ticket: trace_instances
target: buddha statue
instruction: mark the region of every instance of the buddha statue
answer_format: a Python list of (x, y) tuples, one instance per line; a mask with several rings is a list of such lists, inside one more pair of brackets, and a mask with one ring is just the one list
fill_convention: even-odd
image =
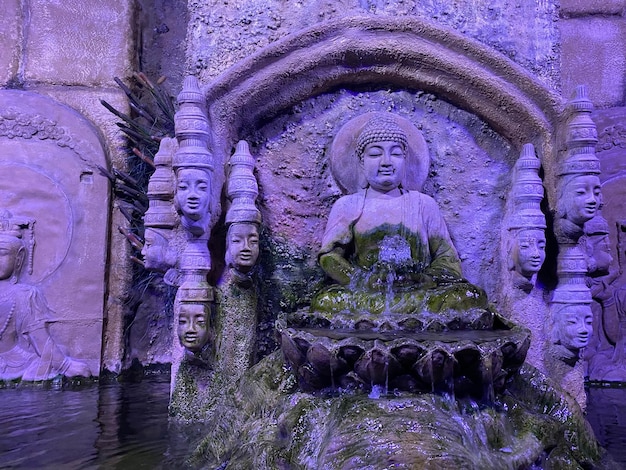
[(87, 364), (79, 360), (69, 357), (51, 336), (48, 330), (49, 310), (46, 300), (38, 288), (21, 282), (20, 277), (25, 266), (31, 273), (32, 251), (34, 245), (33, 220), (19, 220), (11, 215), (7, 210), (0, 214), (0, 379), (7, 380), (21, 379), (25, 381), (36, 381), (52, 379), (58, 375), (72, 376), (91, 376), (92, 372)]
[[(416, 190), (409, 190), (406, 185), (407, 159), (410, 144), (406, 131), (397, 123), (402, 121), (377, 114), (364, 125), (355, 141), (355, 152), (365, 183), (365, 188), (337, 199), (331, 210), (323, 237), (319, 260), (322, 269), (338, 284), (323, 291), (314, 298), (312, 310), (331, 312), (367, 312), (373, 314), (389, 313), (396, 314), (444, 313), (451, 310), (466, 312), (475, 307), (484, 311), (488, 303), (484, 291), (463, 280), (459, 258), (437, 204), (432, 198)], [(403, 126), (413, 126), (407, 122)]]
[(411, 123), (397, 116), (372, 112), (348, 122), (337, 135), (331, 149), (331, 167), (338, 183), (348, 194), (339, 198), (331, 208), (319, 255), (320, 266), (335, 283), (319, 292), (312, 300), (310, 308), (290, 312), (277, 322), (283, 354), (304, 390), (359, 388), (378, 394), (378, 389), (416, 392), (435, 391), (492, 400), (494, 390), (502, 390), (507, 378), (521, 366), (529, 346), (529, 332), (501, 317), (489, 307), (485, 292), (463, 279), (460, 260), (435, 200), (419, 191), (428, 171), (428, 151), (423, 137)]

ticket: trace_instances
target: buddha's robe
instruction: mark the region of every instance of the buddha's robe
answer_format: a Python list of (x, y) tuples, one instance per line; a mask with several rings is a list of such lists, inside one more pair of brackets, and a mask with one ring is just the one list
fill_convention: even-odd
[(322, 259), (342, 256), (355, 269), (349, 274), (350, 280), (345, 286), (332, 286), (318, 294), (312, 304), (313, 309), (328, 311), (366, 311), (370, 313), (414, 313), (447, 309), (463, 310), (474, 304), (481, 307), (487, 306), (484, 291), (463, 281), (459, 258), (436, 202), (430, 197), (416, 191), (405, 191), (397, 197), (366, 204), (367, 190), (340, 198), (333, 207), (329, 216), (319, 256), (323, 266)]

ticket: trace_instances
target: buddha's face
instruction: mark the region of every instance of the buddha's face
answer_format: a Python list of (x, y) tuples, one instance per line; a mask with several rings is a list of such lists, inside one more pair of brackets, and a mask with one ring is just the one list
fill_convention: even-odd
[(387, 192), (398, 187), (402, 182), (405, 170), (406, 154), (403, 148), (399, 143), (392, 141), (382, 141), (368, 144), (363, 151), (362, 160), (362, 164), (365, 177), (372, 188), (380, 191)]
[(144, 244), (141, 253), (143, 257), (144, 265), (146, 269), (161, 270), (166, 270), (173, 266), (174, 262), (170, 259), (169, 244), (166, 238), (154, 230), (146, 227), (144, 238)]
[(192, 352), (200, 351), (207, 343), (210, 337), (210, 333), (208, 323), (208, 314), (206, 305), (198, 303), (181, 303), (179, 310), (179, 316), (177, 332), (181, 345)]
[(584, 348), (589, 342), (592, 332), (592, 312), (590, 306), (586, 305), (573, 305), (564, 307), (558, 314), (557, 321), (559, 332), (560, 343), (569, 349), (574, 350)]
[(575, 178), (566, 185), (563, 191), (562, 197), (564, 198), (563, 205), (565, 214), (565, 218), (578, 225), (581, 225), (594, 217), (600, 205), (601, 199), (601, 184), (598, 176), (592, 175), (583, 175)]
[(210, 193), (210, 181), (208, 173), (204, 170), (191, 168), (184, 168), (177, 171), (177, 177), (176, 202), (184, 216), (196, 221), (201, 219), (209, 213)]
[(515, 270), (523, 276), (529, 278), (538, 272), (545, 260), (545, 256), (546, 238), (543, 230), (522, 230), (517, 234), (512, 255), (515, 265)]
[(19, 274), (19, 270), (24, 254), (24, 248), (21, 241), (13, 237), (0, 236), (0, 281), (8, 279), (15, 275)]
[(255, 224), (243, 223), (235, 223), (229, 227), (227, 238), (227, 263), (239, 271), (245, 273), (249, 272), (255, 266), (259, 253), (259, 235), (257, 226)]

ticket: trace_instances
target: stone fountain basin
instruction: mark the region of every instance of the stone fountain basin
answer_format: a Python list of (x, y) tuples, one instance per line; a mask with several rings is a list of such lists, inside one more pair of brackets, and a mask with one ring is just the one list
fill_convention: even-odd
[[(447, 326), (440, 328), (444, 321), (435, 329), (419, 330), (419, 322), (412, 322), (409, 315), (377, 315), (375, 319), (359, 315), (361, 328), (301, 326), (296, 319), (296, 326), (278, 322), (277, 327), (282, 350), (287, 362), (294, 372), (302, 389), (308, 391), (359, 388), (367, 390), (377, 387), (385, 391), (432, 392), (453, 394), (458, 398), (466, 397), (489, 401), (504, 390), (507, 382), (523, 364), (530, 342), (530, 332), (495, 314), (486, 322), (484, 316), (478, 313), (473, 317), (481, 325), (492, 324), (490, 329), (452, 329)], [(389, 328), (395, 325), (412, 325), (415, 329)], [(344, 318), (334, 322), (335, 326), (352, 322)], [(318, 322), (313, 315), (308, 318), (314, 323)]]

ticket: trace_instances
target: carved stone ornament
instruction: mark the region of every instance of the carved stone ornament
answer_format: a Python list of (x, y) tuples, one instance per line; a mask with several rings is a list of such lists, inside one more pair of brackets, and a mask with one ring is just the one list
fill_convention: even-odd
[(240, 141), (230, 159), (226, 193), (230, 203), (226, 215), (226, 222), (228, 229), (226, 240), (226, 263), (234, 275), (233, 280), (240, 283), (246, 281), (255, 265), (259, 254), (259, 231), (261, 220), (261, 214), (256, 205), (256, 199), (258, 195), (258, 186), (254, 171), (254, 158), (250, 153), (248, 143), (244, 141)]
[[(73, 109), (45, 96), (20, 90), (0, 90), (0, 211), (10, 211), (16, 218), (35, 220), (36, 245), (32, 248), (27, 230), (22, 235), (25, 253), (33, 258), (25, 265), (16, 284), (5, 281), (8, 299), (4, 305), (11, 311), (12, 297), (16, 303), (14, 314), (3, 337), (5, 342), (20, 329), (25, 333), (14, 351), (28, 351), (26, 355), (7, 357), (11, 348), (5, 349), (6, 367), (15, 371), (8, 375), (0, 374), (0, 379), (16, 375), (18, 370), (24, 370), (31, 358), (49, 364), (50, 370), (46, 372), (43, 365), (36, 373), (27, 373), (24, 377), (47, 377), (55, 371), (67, 375), (98, 374), (101, 366), (104, 311), (106, 305), (107, 278), (115, 278), (116, 274), (106, 273), (110, 224), (110, 181), (99, 173), (98, 167), (106, 168), (109, 163), (97, 129)], [(80, 358), (82, 371), (61, 367), (65, 357)], [(42, 328), (35, 331), (29, 322), (35, 317)], [(13, 323), (18, 311), (26, 320)], [(69, 295), (67, 286), (81, 286)], [(49, 338), (51, 347), (48, 351), (44, 346)], [(5, 323), (0, 318), (0, 328)], [(114, 293), (116, 286), (109, 286)]]
[(510, 234), (508, 255), (509, 259), (509, 269), (514, 272), (513, 285), (522, 289), (533, 288), (534, 278), (539, 271), (545, 259), (545, 253), (546, 239), (545, 234), (546, 222), (545, 217), (540, 207), (544, 191), (541, 179), (539, 176), (540, 162), (536, 156), (533, 144), (525, 144), (515, 167), (513, 182), (513, 215), (508, 224)]
[(35, 246), (34, 220), (15, 217), (8, 211), (3, 211), (0, 215), (0, 379), (7, 380), (21, 379), (28, 381), (37, 381), (51, 379), (60, 374), (68, 376), (91, 376), (92, 372), (86, 363), (67, 356), (50, 335), (48, 324), (51, 315), (45, 298), (38, 288), (21, 282), (20, 277), (25, 267), (28, 274), (32, 274), (33, 251)]
[(558, 285), (552, 296), (551, 314), (552, 318), (552, 338), (554, 343), (566, 349), (570, 353), (560, 355), (560, 359), (569, 364), (574, 364), (579, 358), (579, 351), (589, 343), (592, 329), (591, 300), (591, 292), (585, 281), (588, 268), (588, 258), (579, 245), (580, 238), (584, 233), (584, 225), (595, 217), (601, 206), (600, 164), (595, 154), (597, 139), (596, 127), (591, 118), (593, 106), (587, 95), (585, 86), (579, 86), (568, 104), (569, 116), (566, 129), (566, 140), (567, 152), (558, 172), (558, 198), (556, 206), (555, 234), (559, 247), (557, 266)]

